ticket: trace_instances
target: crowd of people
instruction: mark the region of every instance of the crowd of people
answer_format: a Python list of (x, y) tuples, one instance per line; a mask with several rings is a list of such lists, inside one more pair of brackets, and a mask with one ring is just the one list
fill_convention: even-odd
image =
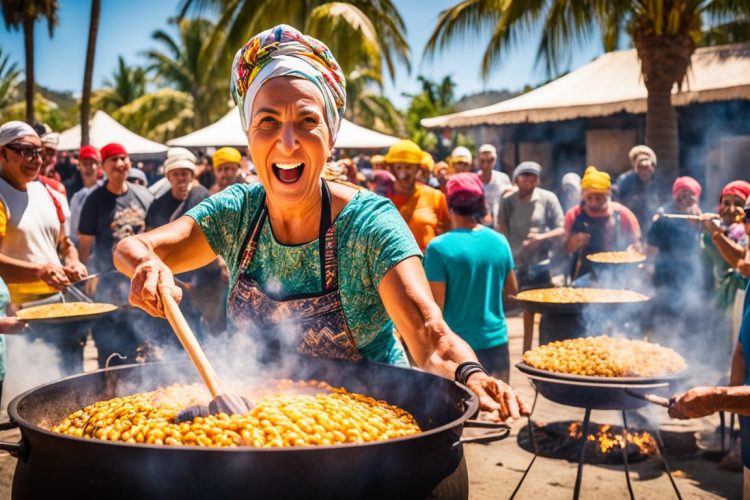
[[(449, 326), (473, 348), (484, 368), (506, 383), (511, 375), (506, 318), (518, 290), (568, 284), (575, 286), (608, 286), (592, 271), (586, 254), (627, 249), (646, 253), (654, 308), (642, 326), (661, 342), (690, 347), (689, 337), (701, 335), (718, 347), (715, 361), (735, 386), (745, 381), (743, 349), (736, 339), (743, 324), (750, 260), (747, 256), (750, 213), (750, 183), (739, 179), (724, 186), (715, 213), (702, 213), (702, 186), (690, 176), (676, 179), (671, 188), (671, 200), (662, 200), (655, 172), (658, 158), (650, 148), (638, 145), (629, 152), (632, 168), (613, 182), (609, 174), (589, 165), (581, 176), (573, 172), (564, 174), (558, 194), (539, 187), (545, 168), (535, 161), (521, 161), (509, 175), (499, 170), (496, 147), (487, 143), (478, 148), (477, 162), (467, 147), (456, 147), (446, 161), (437, 161), (412, 141), (401, 140), (380, 157), (330, 160), (322, 173), (326, 179), (356, 185), (389, 199), (399, 212), (424, 256), (423, 264), (432, 293)], [(142, 358), (144, 344), (158, 351), (176, 346), (165, 322), (127, 305), (131, 280), (114, 269), (113, 250), (123, 238), (171, 223), (208, 198), (236, 184), (259, 182), (250, 162), (236, 148), (219, 148), (206, 163), (184, 148), (170, 148), (161, 170), (163, 177), (150, 183), (147, 174), (133, 165), (126, 148), (114, 142), (103, 147), (83, 146), (73, 161), (57, 162), (57, 133), (40, 134), (22, 122), (8, 122), (0, 128), (0, 308), (11, 311), (24, 305), (63, 300), (68, 288), (85, 280), (85, 291), (93, 300), (124, 306), (100, 323), (70, 323), (66, 335), (58, 335), (53, 327), (35, 326), (30, 335), (57, 350), (64, 375), (82, 371), (83, 347), (90, 332), (97, 348), (99, 367)], [(219, 335), (226, 329), (227, 265), (220, 256), (203, 268), (177, 276), (184, 291), (183, 310), (199, 335)], [(11, 316), (0, 319), (0, 333), (17, 333), (25, 325)], [(524, 312), (524, 349), (530, 348), (534, 316)], [(669, 215), (689, 215), (692, 219), (674, 218)]]

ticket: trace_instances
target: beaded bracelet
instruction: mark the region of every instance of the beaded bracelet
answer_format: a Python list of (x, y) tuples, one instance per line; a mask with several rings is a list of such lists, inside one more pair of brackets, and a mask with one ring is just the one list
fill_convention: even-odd
[(480, 363), (473, 361), (469, 361), (459, 364), (455, 371), (455, 380), (460, 383), (465, 385), (471, 375), (477, 372), (481, 372), (488, 376), (490, 374), (487, 371)]

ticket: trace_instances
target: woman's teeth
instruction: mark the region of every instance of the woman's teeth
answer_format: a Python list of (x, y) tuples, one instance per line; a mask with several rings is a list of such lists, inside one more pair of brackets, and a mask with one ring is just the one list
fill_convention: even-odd
[(301, 166), (303, 164), (299, 163), (275, 163), (274, 165), (280, 169), (285, 170), (291, 170)]
[(274, 175), (282, 182), (289, 184), (296, 182), (301, 176), (304, 169), (304, 163), (272, 163)]

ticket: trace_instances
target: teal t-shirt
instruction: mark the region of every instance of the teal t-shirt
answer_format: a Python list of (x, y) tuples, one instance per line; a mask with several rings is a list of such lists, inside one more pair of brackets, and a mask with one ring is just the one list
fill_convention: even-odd
[(481, 227), (477, 230), (454, 229), (432, 240), (426, 250), (424, 264), (428, 280), (432, 282), (446, 282), (446, 292), (444, 308), (444, 319), (453, 331), (463, 338), (475, 350), (490, 349), (508, 341), (507, 330), (503, 307), (502, 293), (507, 275), (515, 267), (510, 247), (505, 237), (489, 228)]
[[(411, 233), (394, 205), (388, 200), (368, 191), (360, 190), (333, 221), (337, 228), (337, 251), (340, 293), (345, 318), (361, 355), (369, 360), (407, 366), (408, 362), (404, 350), (393, 335), (393, 325), (378, 294), (378, 286), (387, 272), (404, 259), (422, 255)], [(187, 213), (201, 228), (213, 250), (226, 260), (230, 276), (230, 289), (237, 280), (242, 247), (260, 203), (264, 188), (260, 183), (250, 184), (236, 184), (205, 200)], [(270, 295), (275, 297), (322, 292), (318, 240), (295, 246), (282, 245), (275, 238), (268, 218), (262, 229), (255, 255), (245, 276), (253, 279)]]

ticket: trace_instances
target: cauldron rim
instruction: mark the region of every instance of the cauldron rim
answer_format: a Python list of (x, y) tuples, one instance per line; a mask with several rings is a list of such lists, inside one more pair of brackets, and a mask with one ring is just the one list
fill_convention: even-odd
[[(444, 432), (461, 425), (479, 410), (479, 402), (477, 396), (466, 386), (455, 381), (453, 382), (463, 394), (464, 409), (461, 416), (443, 425), (411, 435), (380, 441), (331, 445), (298, 446), (269, 448), (248, 446), (226, 447), (207, 447), (192, 445), (160, 445), (144, 443), (130, 443), (79, 437), (52, 431), (29, 421), (21, 416), (17, 408), (24, 399), (45, 388), (73, 379), (91, 377), (99, 373), (133, 369), (141, 364), (134, 363), (96, 370), (70, 376), (34, 387), (14, 397), (8, 405), (7, 411), (11, 421), (21, 428), (42, 434), (52, 438), (61, 438), (85, 445), (107, 445), (124, 447), (128, 449), (158, 450), (162, 452), (203, 452), (218, 453), (222, 452), (241, 453), (290, 453), (304, 451), (318, 451), (323, 452), (333, 450), (358, 449), (364, 447), (385, 446), (415, 439), (424, 438)], [(354, 364), (378, 365), (405, 371), (414, 369), (365, 360), (356, 362)], [(167, 362), (150, 363), (150, 365), (182, 365), (191, 366), (189, 362), (179, 361), (165, 361)], [(420, 373), (433, 377), (444, 378), (421, 370)]]

